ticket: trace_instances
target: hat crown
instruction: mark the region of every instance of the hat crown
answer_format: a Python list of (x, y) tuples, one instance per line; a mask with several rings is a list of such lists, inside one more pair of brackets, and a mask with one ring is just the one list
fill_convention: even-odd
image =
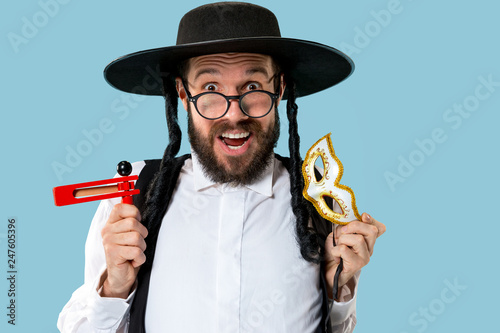
[(180, 22), (176, 44), (179, 45), (218, 40), (243, 38), (254, 37), (281, 37), (279, 26), (276, 16), (266, 8), (254, 4), (235, 2), (220, 2), (206, 5), (195, 8), (184, 15)]
[[(341, 82), (352, 73), (354, 66), (351, 59), (341, 52), (329, 46), (310, 41), (282, 37), (276, 17), (272, 12), (262, 6), (239, 2), (221, 2), (201, 6), (186, 13), (180, 21), (176, 45), (140, 51), (123, 56), (113, 61), (105, 68), (104, 73), (107, 82), (122, 91), (145, 95), (164, 95), (160, 77), (166, 73), (178, 75), (178, 65), (187, 59), (204, 55), (233, 52), (268, 54), (280, 64), (281, 68), (296, 85), (296, 96), (305, 96), (322, 90)], [(160, 84), (150, 84), (151, 75), (158, 80)], [(285, 90), (283, 99), (287, 98), (289, 91)]]

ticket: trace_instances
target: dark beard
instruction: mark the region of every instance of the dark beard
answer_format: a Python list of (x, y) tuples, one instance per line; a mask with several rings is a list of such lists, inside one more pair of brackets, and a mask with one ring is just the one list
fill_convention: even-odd
[(231, 183), (235, 185), (248, 185), (259, 179), (274, 157), (273, 149), (275, 148), (279, 138), (280, 130), (280, 124), (278, 111), (276, 108), (269, 116), (275, 115), (275, 120), (274, 127), (264, 130), (260, 123), (251, 118), (238, 123), (236, 128), (253, 133), (255, 141), (251, 144), (257, 144), (258, 148), (253, 155), (250, 162), (245, 163), (245, 158), (238, 156), (227, 156), (229, 166), (228, 170), (216, 157), (213, 150), (215, 134), (235, 128), (226, 123), (222, 123), (212, 127), (208, 138), (203, 138), (195, 128), (191, 115), (191, 108), (188, 106), (188, 134), (192, 149), (196, 154), (201, 164), (204, 174), (213, 181), (217, 183)]

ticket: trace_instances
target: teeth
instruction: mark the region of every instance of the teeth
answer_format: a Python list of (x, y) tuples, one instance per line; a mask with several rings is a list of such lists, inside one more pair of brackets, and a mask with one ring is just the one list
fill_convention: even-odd
[(248, 132), (245, 132), (241, 133), (234, 134), (230, 133), (223, 133), (222, 136), (223, 138), (238, 139), (247, 137), (251, 134)]

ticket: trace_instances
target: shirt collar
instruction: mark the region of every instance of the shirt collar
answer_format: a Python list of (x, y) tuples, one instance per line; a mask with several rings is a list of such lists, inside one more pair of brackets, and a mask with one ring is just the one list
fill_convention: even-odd
[[(242, 187), (242, 186), (232, 187), (228, 184), (220, 184), (216, 183), (204, 174), (202, 166), (196, 154), (192, 150), (192, 158), (194, 181), (194, 186), (196, 191), (201, 191), (210, 187), (214, 187), (220, 189), (230, 188), (237, 189)], [(261, 194), (270, 198), (273, 194), (273, 175), (275, 160), (274, 156), (271, 161), (262, 175), (258, 180), (251, 184), (243, 186), (245, 187), (253, 191)]]

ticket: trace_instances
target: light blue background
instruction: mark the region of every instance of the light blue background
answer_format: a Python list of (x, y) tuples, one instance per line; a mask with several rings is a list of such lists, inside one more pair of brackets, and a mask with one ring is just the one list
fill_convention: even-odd
[[(496, 211), (499, 185), (498, 166), (500, 87), (496, 87), (459, 126), (442, 118), (455, 103), (471, 102), (481, 76), (500, 83), (499, 4), (493, 1), (446, 1), (402, 0), (393, 15), (382, 24), (376, 22), (377, 13), (390, 7), (391, 1), (308, 1), (255, 1), (277, 13), (283, 36), (311, 40), (338, 47), (348, 44), (359, 48), (352, 56), (357, 68), (349, 79), (336, 87), (298, 101), (302, 153), (324, 134), (331, 132), (334, 147), (345, 168), (342, 183), (354, 188), (360, 210), (368, 212), (387, 225), (388, 231), (378, 242), (370, 264), (363, 271), (359, 287), (357, 332), (476, 332), (497, 330), (495, 320), (500, 292), (497, 284), (499, 217)], [(129, 114), (121, 119), (111, 106), (126, 95), (106, 85), (101, 72), (108, 62), (127, 53), (174, 44), (179, 20), (184, 13), (203, 2), (187, 0), (175, 3), (164, 1), (70, 1), (59, 8), (16, 52), (8, 37), (11, 32), (22, 36), (23, 17), (32, 22), (43, 9), (37, 0), (4, 3), (0, 12), (1, 84), (1, 171), (2, 175), (0, 241), (0, 332), (54, 332), (58, 314), (74, 290), (83, 282), (84, 242), (97, 203), (60, 207), (54, 207), (51, 190), (54, 186), (110, 178), (118, 161), (161, 157), (167, 139), (163, 100), (154, 96), (127, 106)], [(6, 237), (8, 217), (16, 217), (18, 225), (18, 273), (17, 326), (7, 325)], [(113, 128), (72, 171), (58, 178), (52, 167), (53, 162), (66, 163), (67, 146), (75, 149), (85, 138), (82, 131), (95, 129), (104, 118), (112, 120)], [(407, 160), (412, 156), (422, 163), (391, 188), (384, 175), (387, 171), (397, 174), (401, 156)], [(440, 128), (447, 139), (427, 155), (419, 154), (416, 140), (428, 139), (435, 128)], [(287, 120), (281, 109), (284, 128), (277, 152), (287, 155)], [(465, 290), (450, 292), (445, 281), (461, 285)], [(182, 125), (185, 130), (185, 112), (180, 110)], [(430, 309), (427, 317), (418, 313), (426, 308)], [(359, 31), (371, 34), (362, 41)], [(181, 151), (188, 152), (185, 139)]]

